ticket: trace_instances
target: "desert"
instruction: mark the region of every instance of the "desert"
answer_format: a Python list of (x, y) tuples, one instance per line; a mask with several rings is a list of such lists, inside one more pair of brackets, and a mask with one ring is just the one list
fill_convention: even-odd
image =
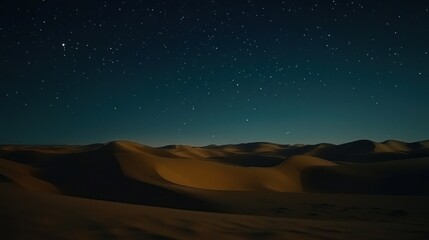
[(263, 142), (199, 147), (172, 145), (156, 148), (129, 141), (119, 141), (81, 146), (67, 145), (1, 145), (0, 150), (0, 213), (2, 225), (2, 234), (7, 239), (354, 239), (427, 239), (429, 235), (429, 141), (408, 143), (396, 141), (373, 142), (367, 139), (343, 144), (285, 145)]

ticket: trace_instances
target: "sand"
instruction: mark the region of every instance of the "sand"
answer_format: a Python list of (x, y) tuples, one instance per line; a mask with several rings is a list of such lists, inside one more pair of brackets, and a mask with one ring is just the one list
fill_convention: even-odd
[(409, 143), (391, 140), (379, 143), (365, 140), (345, 144), (285, 145), (269, 143), (254, 143), (231, 145), (199, 147), (173, 145), (155, 148), (128, 141), (121, 141), (83, 146), (0, 146), (0, 214), (2, 234), (8, 239), (262, 239), (429, 239), (429, 146), (428, 141)]

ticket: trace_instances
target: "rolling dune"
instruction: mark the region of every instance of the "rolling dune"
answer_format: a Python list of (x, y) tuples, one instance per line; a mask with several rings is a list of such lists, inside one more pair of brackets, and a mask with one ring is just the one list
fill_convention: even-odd
[[(293, 236), (308, 239), (327, 237), (339, 239), (365, 229), (373, 235), (355, 235), (367, 238), (395, 238), (398, 231), (411, 237), (424, 239), (429, 233), (424, 222), (429, 216), (429, 210), (426, 203), (429, 197), (429, 141), (409, 143), (390, 140), (380, 143), (363, 140), (339, 145), (328, 144), (308, 145), (284, 145), (269, 143), (253, 143), (233, 145), (198, 147), (175, 145), (155, 148), (128, 141), (121, 141), (83, 146), (0, 146), (0, 191), (5, 197), (0, 202), (0, 215), (3, 221), (14, 219), (14, 223), (9, 223), (8, 236), (24, 231), (23, 239), (27, 238), (33, 233), (36, 238), (53, 237), (67, 238), (56, 221), (76, 227), (76, 236), (102, 240), (107, 233), (110, 237), (135, 238), (202, 238), (223, 230), (224, 238), (281, 238)], [(391, 233), (378, 234), (373, 226), (388, 229)], [(344, 231), (334, 226), (345, 220)], [(217, 220), (227, 217), (229, 222), (218, 225)], [(309, 226), (316, 226), (332, 230), (314, 230)], [(156, 222), (167, 223), (163, 228), (156, 227)], [(109, 222), (121, 215), (124, 221)], [(35, 202), (29, 205), (25, 203), (24, 197)], [(361, 228), (361, 221), (373, 222)], [(91, 223), (99, 226), (98, 230), (91, 230)], [(89, 212), (84, 214), (75, 214), (76, 210)], [(40, 208), (47, 209), (48, 213), (36, 209)], [(146, 217), (137, 217), (135, 211)], [(50, 236), (49, 227), (55, 229)], [(90, 206), (94, 206), (94, 210), (87, 211)], [(174, 220), (169, 219), (171, 214), (175, 216)], [(86, 218), (82, 224), (76, 222)], [(198, 214), (192, 211), (205, 211)], [(185, 228), (181, 221), (187, 222)], [(110, 210), (106, 214), (102, 209)]]

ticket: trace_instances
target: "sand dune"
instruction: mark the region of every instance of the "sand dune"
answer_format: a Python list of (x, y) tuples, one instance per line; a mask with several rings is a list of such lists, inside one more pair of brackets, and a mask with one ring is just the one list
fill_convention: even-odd
[[(121, 141), (83, 146), (0, 146), (0, 192), (9, 196), (7, 200), (0, 201), (0, 215), (16, 220), (10, 230), (12, 235), (14, 224), (41, 238), (50, 234), (41, 228), (52, 225), (58, 231), (49, 236), (65, 238), (55, 221), (74, 222), (81, 218), (91, 219), (90, 215), (73, 213), (92, 206), (100, 210), (88, 211), (96, 217), (112, 219), (120, 215), (125, 219), (133, 219), (137, 216), (132, 211), (143, 213), (136, 226), (131, 220), (114, 223), (93, 219), (101, 227), (94, 236), (89, 229), (90, 223), (72, 224), (82, 236), (90, 238), (103, 238), (102, 234), (108, 232), (110, 236), (135, 237), (199, 238), (222, 230), (227, 238), (280, 238), (295, 236), (305, 239), (328, 237), (340, 239), (345, 236), (353, 236), (353, 231), (361, 229), (355, 221), (368, 220), (375, 224), (364, 227), (378, 237), (373, 226), (378, 226), (394, 231), (402, 228), (409, 236), (418, 238), (429, 234), (423, 230), (422, 219), (429, 218), (429, 211), (425, 203), (429, 195), (429, 141), (407, 143), (391, 140), (379, 143), (362, 140), (344, 144), (288, 145), (261, 143), (199, 147), (176, 145), (155, 148), (128, 141)], [(32, 211), (28, 221), (38, 227), (30, 228), (19, 223), (27, 211)], [(350, 231), (344, 236), (335, 225), (344, 220), (351, 221), (343, 226)], [(50, 209), (51, 204), (59, 212), (55, 215), (34, 210), (38, 208)], [(333, 230), (330, 234), (308, 228), (311, 224)], [(165, 233), (152, 222), (168, 222)], [(187, 211), (143, 207), (141, 205), (183, 209)], [(24, 196), (37, 202), (32, 206), (25, 205)], [(225, 217), (231, 222), (219, 224), (215, 222)], [(7, 205), (7, 201), (18, 203), (14, 209)], [(190, 225), (178, 230), (182, 220)], [(166, 220), (170, 214), (176, 214), (176, 220)], [(103, 213), (104, 208), (117, 209), (110, 213)], [(203, 213), (195, 213), (189, 210), (207, 211)], [(124, 205), (123, 203), (139, 204), (138, 206)], [(95, 199), (109, 201), (105, 202), (84, 199)], [(205, 229), (201, 222), (208, 224)], [(219, 215), (207, 212), (224, 213)], [(386, 234), (392, 238), (397, 235)], [(291, 223), (295, 228), (288, 228)], [(240, 214), (235, 216), (226, 213)]]
[[(199, 158), (183, 158), (174, 160), (160, 156), (153, 155), (141, 150), (138, 145), (126, 142), (115, 142), (116, 155), (125, 174), (129, 177), (156, 185), (172, 188), (176, 185), (202, 189), (215, 190), (248, 191), (274, 190), (275, 191), (296, 191), (302, 188), (298, 185), (296, 175), (292, 178), (287, 174), (289, 170), (287, 168), (267, 167), (243, 167), (226, 164), (214, 161), (205, 161), (200, 154), (193, 154)], [(308, 166), (317, 165), (317, 161), (312, 161)], [(192, 149), (185, 149), (192, 153)], [(190, 156), (191, 154), (185, 155)]]
[[(288, 159), (276, 158), (281, 160), (277, 166), (267, 167), (244, 167), (225, 163), (219, 156), (225, 156), (217, 151), (211, 155), (206, 151), (200, 149), (188, 147), (163, 148), (174, 152), (181, 151), (181, 154), (173, 154), (180, 159), (173, 159), (151, 152), (146, 151), (137, 144), (128, 142), (113, 142), (115, 155), (117, 158), (123, 171), (128, 177), (141, 181), (168, 188), (174, 189), (176, 185), (195, 188), (211, 190), (250, 191), (269, 191), (298, 192), (302, 191), (301, 181), (300, 176), (301, 172), (309, 168), (319, 166), (331, 166), (336, 164), (319, 158), (308, 156), (294, 156)], [(273, 145), (264, 144), (264, 148), (268, 146), (263, 152), (269, 152)], [(261, 145), (258, 144), (254, 146), (258, 153), (262, 152)], [(258, 160), (263, 162), (265, 158), (270, 158), (270, 155), (266, 156), (261, 155)], [(243, 155), (243, 159), (251, 158), (247, 153)], [(226, 155), (227, 158), (233, 158), (236, 156)], [(210, 161), (205, 160), (204, 158), (210, 158)], [(243, 148), (239, 152), (244, 152)]]

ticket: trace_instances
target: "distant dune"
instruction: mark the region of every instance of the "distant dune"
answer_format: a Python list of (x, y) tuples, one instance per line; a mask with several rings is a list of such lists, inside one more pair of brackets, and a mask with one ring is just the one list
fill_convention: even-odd
[[(188, 225), (184, 231), (196, 231), (192, 234), (175, 234), (172, 228), (181, 226), (180, 220), (167, 222), (170, 233), (163, 237), (172, 238), (198, 238), (212, 234), (223, 228), (235, 229), (236, 235), (227, 231), (226, 238), (253, 237), (281, 238), (291, 236), (312, 239), (318, 236), (340, 239), (344, 236), (353, 236), (353, 231), (361, 229), (355, 221), (367, 219), (395, 232), (402, 228), (410, 237), (423, 239), (429, 234), (421, 220), (429, 217), (429, 208), (423, 202), (429, 200), (429, 141), (409, 143), (391, 140), (379, 143), (366, 140), (362, 140), (339, 145), (330, 144), (306, 145), (283, 145), (263, 142), (232, 145), (198, 147), (175, 145), (155, 148), (128, 141), (120, 141), (82, 146), (0, 146), (0, 192), (9, 196), (0, 202), (0, 214), (2, 221), (15, 220), (8, 229), (10, 238), (20, 229), (36, 234), (35, 238), (66, 237), (58, 233), (51, 233), (37, 228), (47, 228), (57, 220), (77, 222), (81, 218), (90, 218), (89, 214), (77, 215), (72, 212), (94, 205), (94, 216), (106, 214), (100, 210), (107, 207), (107, 218), (113, 218), (125, 213), (124, 219), (135, 217), (132, 211), (152, 213), (145, 220), (139, 219), (149, 225), (157, 221), (165, 221), (170, 214), (177, 214), (183, 221), (195, 224), (195, 229)], [(343, 227), (350, 230), (350, 234), (321, 234), (314, 230), (305, 230), (307, 225), (333, 226), (338, 223), (326, 222), (326, 218), (336, 221), (348, 220), (350, 224)], [(158, 228), (144, 229), (139, 227), (134, 238), (141, 236), (158, 238), (163, 230)], [(214, 221), (222, 216), (206, 212), (215, 212), (219, 214), (240, 214), (241, 216), (224, 215), (231, 219), (230, 226), (226, 223), (218, 226)], [(87, 226), (75, 225), (86, 237), (103, 239), (101, 233), (89, 235)], [(281, 225), (295, 223), (300, 231), (294, 232), (288, 227), (285, 232), (278, 229)], [(196, 222), (206, 218), (213, 225), (203, 231)], [(64, 211), (53, 216), (34, 209), (42, 207), (48, 211), (52, 204), (54, 211)], [(29, 210), (34, 213), (28, 215), (32, 227), (19, 223)], [(244, 221), (246, 226), (241, 231), (235, 221)], [(104, 227), (111, 226), (103, 221), (93, 220)], [(130, 220), (123, 220), (122, 227), (132, 224)], [(127, 238), (120, 231), (111, 235)], [(36, 201), (27, 205), (23, 197)], [(147, 208), (142, 205), (161, 207), (170, 209)], [(253, 226), (256, 232), (252, 235), (247, 235)], [(388, 234), (386, 239), (398, 237), (393, 234)], [(203, 213), (194, 213), (189, 210), (205, 211)], [(188, 210), (186, 211), (174, 211), (170, 208)], [(384, 236), (373, 232), (375, 238)], [(265, 221), (273, 222), (272, 229)], [(11, 210), (9, 204), (17, 203)], [(375, 231), (369, 224), (368, 229)], [(336, 196), (346, 200), (340, 201)]]

